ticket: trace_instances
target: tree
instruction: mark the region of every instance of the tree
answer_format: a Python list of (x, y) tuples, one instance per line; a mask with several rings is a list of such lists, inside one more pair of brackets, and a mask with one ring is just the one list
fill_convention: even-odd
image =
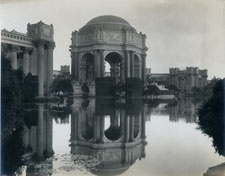
[(71, 80), (67, 78), (59, 77), (59, 76), (54, 79), (50, 89), (51, 89), (51, 92), (57, 93), (61, 92), (60, 91), (64, 93), (68, 93), (73, 92), (73, 88), (71, 82)]
[(224, 130), (225, 128), (225, 116), (224, 112), (225, 106), (225, 79), (223, 80), (218, 80), (215, 84), (213, 88), (212, 95), (210, 98), (205, 101), (198, 111), (199, 121), (198, 123), (200, 128), (202, 132), (206, 134), (213, 139), (213, 144), (216, 151), (221, 155), (225, 155), (225, 142), (224, 144), (225, 136)]

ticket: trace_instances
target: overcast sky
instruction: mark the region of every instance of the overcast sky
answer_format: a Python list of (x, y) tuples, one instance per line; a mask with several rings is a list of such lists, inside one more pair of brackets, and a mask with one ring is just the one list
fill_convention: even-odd
[(90, 20), (96, 16), (105, 15), (114, 15), (122, 17), (130, 23), (139, 32), (147, 34), (147, 45), (149, 49), (147, 53), (147, 67), (151, 67), (153, 73), (168, 72), (170, 67), (175, 67), (184, 68), (187, 66), (196, 66), (202, 69), (208, 69), (209, 78), (215, 77), (225, 77), (225, 0), (130, 0), (0, 0), (0, 25), (1, 29), (6, 28), (8, 31), (14, 29), (20, 32), (26, 33), (27, 23), (36, 23), (41, 20), (47, 24), (53, 24), (55, 32), (54, 37), (56, 43), (56, 47), (54, 51), (54, 69), (59, 69), (61, 65), (70, 65), (71, 61), (70, 57), (69, 46), (71, 43), (71, 34), (73, 30), (78, 30)]

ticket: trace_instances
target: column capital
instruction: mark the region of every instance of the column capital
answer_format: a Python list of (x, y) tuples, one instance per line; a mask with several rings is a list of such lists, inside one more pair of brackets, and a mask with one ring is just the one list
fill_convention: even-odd
[(11, 45), (10, 50), (10, 51), (15, 52), (19, 50), (20, 48), (20, 47), (15, 45)]
[(46, 44), (48, 49), (54, 49), (56, 45), (55, 46), (55, 42), (47, 42)]
[(29, 54), (32, 50), (34, 48), (29, 48), (25, 47), (23, 49), (22, 47), (22, 51), (25, 53), (23, 54)]
[(140, 55), (144, 56), (142, 57), (146, 57), (148, 55), (145, 53)]
[(46, 41), (42, 40), (37, 40), (33, 42), (38, 46), (44, 46), (46, 43)]

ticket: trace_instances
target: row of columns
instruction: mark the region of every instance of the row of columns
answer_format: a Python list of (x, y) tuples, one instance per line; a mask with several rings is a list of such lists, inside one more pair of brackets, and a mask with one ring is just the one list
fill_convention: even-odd
[(38, 91), (38, 96), (41, 97), (50, 92), (50, 85), (52, 84), (53, 76), (53, 52), (55, 45), (55, 43), (42, 40), (39, 40), (34, 42), (34, 47), (32, 48), (27, 48), (23, 47), (22, 50), (20, 47), (11, 45), (10, 56), (11, 64), (13, 69), (18, 69), (18, 54), (22, 52), (23, 56), (22, 68), (26, 76), (29, 72), (33, 75), (37, 75), (38, 77), (38, 86), (39, 84)]
[[(138, 118), (139, 124), (139, 128), (140, 138), (144, 138), (146, 137), (145, 130), (145, 120), (144, 115), (142, 112), (141, 114), (137, 116), (133, 115), (127, 115), (125, 112), (121, 111), (120, 114), (120, 122), (121, 138), (125, 143), (134, 142), (135, 140), (135, 136), (134, 132), (135, 128), (135, 118)], [(98, 144), (96, 143), (102, 144), (104, 143), (105, 131), (105, 116), (101, 115), (96, 115), (92, 118), (94, 118), (93, 123), (93, 135), (92, 142)], [(82, 129), (86, 127), (81, 125), (81, 120), (85, 117), (81, 117), (81, 111), (73, 111), (71, 121), (71, 131), (72, 129), (71, 136), (72, 140), (75, 141), (82, 140), (81, 135), (79, 132), (82, 132), (78, 129)], [(114, 119), (119, 117), (117, 116), (113, 116), (111, 119), (116, 120)], [(116, 125), (111, 122), (110, 124), (111, 126)]]
[[(120, 72), (120, 76), (122, 81), (125, 82), (125, 78), (134, 77), (136, 77), (135, 72), (135, 65), (134, 58), (135, 52), (126, 50), (125, 53), (125, 58), (122, 58), (121, 61)], [(94, 53), (94, 72), (95, 78), (100, 77), (104, 77), (105, 66), (104, 65), (105, 60), (104, 55), (104, 50), (95, 50)], [(79, 73), (80, 71), (80, 61), (79, 52), (72, 52), (71, 58), (72, 57), (71, 61), (72, 69), (72, 79), (76, 81), (79, 81), (80, 77)], [(139, 57), (139, 77), (143, 80), (141, 81), (145, 82), (145, 78), (146, 72), (145, 74), (146, 60), (146, 54), (142, 54), (141, 57), (140, 59)], [(119, 68), (115, 67), (111, 68), (113, 71), (112, 76), (115, 76), (119, 70)]]
[(53, 153), (52, 143), (53, 141), (53, 120), (51, 115), (50, 114), (49, 110), (45, 111), (44, 108), (44, 104), (38, 104), (38, 109), (37, 114), (38, 112), (38, 119), (37, 124), (36, 126), (32, 126), (29, 130), (26, 126), (24, 129), (23, 136), (24, 145), (27, 147), (29, 146), (31, 147), (33, 152), (36, 153), (40, 158), (46, 152), (47, 155), (52, 155)]

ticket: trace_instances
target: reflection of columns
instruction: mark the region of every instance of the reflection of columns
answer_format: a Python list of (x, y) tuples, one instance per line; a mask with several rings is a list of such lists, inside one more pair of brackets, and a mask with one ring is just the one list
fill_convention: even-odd
[(38, 91), (38, 96), (44, 96), (44, 86), (43, 88), (44, 84), (44, 73), (43, 75), (44, 69), (44, 46), (45, 42), (40, 40), (39, 42), (38, 40), (38, 63), (37, 67), (38, 75), (38, 86), (39, 84)]
[(47, 117), (47, 122), (46, 129), (47, 127), (46, 132), (47, 130), (46, 135), (47, 133), (46, 138), (46, 145), (47, 153), (48, 155), (52, 155), (53, 153), (52, 145), (53, 139), (53, 133), (52, 135), (53, 131), (52, 116), (50, 114), (49, 110), (45, 113), (47, 113), (46, 119)]
[(129, 130), (130, 132), (129, 127), (130, 126), (129, 119), (130, 119), (128, 115), (127, 114), (126, 119), (125, 126), (126, 124), (125, 128), (126, 132), (125, 138), (125, 142), (129, 142)]
[(142, 59), (142, 63), (141, 61), (142, 65), (142, 82), (145, 83), (146, 67), (146, 54), (143, 54), (141, 55)]
[(26, 48), (25, 48), (23, 56), (23, 70), (26, 76), (29, 72), (29, 50)]
[(96, 143), (97, 141), (97, 122), (96, 115), (94, 115), (94, 120), (93, 124), (94, 122), (93, 134), (94, 132), (93, 137), (93, 143)]
[(11, 56), (11, 65), (13, 69), (17, 69), (17, 47), (13, 46), (12, 45)]
[(96, 139), (97, 143), (101, 143), (100, 142), (101, 133), (100, 135), (101, 131), (100, 133), (101, 128), (101, 125), (100, 125), (102, 118), (101, 120), (101, 116), (97, 116), (96, 114)]
[(130, 142), (133, 142), (134, 140), (134, 116), (130, 116)]
[(53, 41), (52, 43), (48, 43), (47, 58), (47, 93), (48, 95), (50, 91), (50, 87), (52, 83), (53, 79), (53, 50), (55, 46), (55, 44)]
[(23, 131), (23, 142), (25, 147), (28, 147), (29, 143), (29, 131), (27, 127), (28, 126), (24, 126)]
[(120, 113), (121, 127), (121, 131), (122, 135), (120, 136), (122, 136), (122, 140), (126, 139), (125, 138), (126, 131), (125, 130), (126, 128), (125, 123), (126, 125), (125, 121), (125, 117), (126, 119), (125, 114), (125, 110), (124, 109), (120, 109)]
[(141, 124), (142, 128), (141, 137), (144, 138), (146, 138), (145, 129), (145, 125), (146, 121), (145, 123), (144, 109), (143, 109), (141, 113), (142, 126)]
[(43, 104), (39, 104), (38, 107), (38, 120), (37, 131), (38, 139), (37, 146), (38, 144), (37, 148), (37, 152), (38, 156), (42, 156), (43, 152), (43, 116), (44, 106)]
[(105, 124), (104, 116), (101, 116), (100, 121), (100, 143), (104, 143), (104, 122)]

